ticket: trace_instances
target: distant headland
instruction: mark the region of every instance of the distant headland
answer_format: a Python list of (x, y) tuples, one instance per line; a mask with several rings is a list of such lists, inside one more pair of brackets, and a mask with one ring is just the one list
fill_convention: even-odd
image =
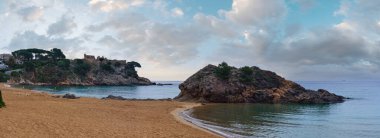
[(205, 102), (228, 103), (312, 103), (336, 103), (344, 101), (344, 97), (331, 93), (326, 90), (321, 89), (317, 91), (309, 90), (294, 82), (285, 79), (273, 72), (264, 70), (257, 67), (248, 67), (236, 68), (228, 65), (228, 64), (224, 62), (218, 65), (220, 66), (208, 65), (193, 75), (180, 85), (181, 92), (175, 99), (182, 101)]
[(1, 62), (1, 76), (0, 80), (3, 82), (6, 81), (10, 84), (17, 85), (71, 85), (69, 86), (80, 85), (88, 86), (95, 85), (151, 85), (155, 84), (148, 79), (143, 77), (140, 77), (135, 69), (136, 67), (140, 68), (141, 66), (138, 62), (132, 61), (128, 62), (125, 60), (110, 60), (104, 57), (99, 56), (96, 58), (92, 55), (88, 55), (84, 54), (84, 59), (66, 59), (66, 57), (60, 49), (55, 48), (49, 51), (47, 50), (32, 48), (34, 49), (23, 49), (12, 52), (12, 54), (1, 54), (0, 58)]

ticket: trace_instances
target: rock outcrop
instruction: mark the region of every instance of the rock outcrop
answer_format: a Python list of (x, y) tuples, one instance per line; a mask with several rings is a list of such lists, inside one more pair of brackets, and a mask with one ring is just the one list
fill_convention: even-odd
[(227, 73), (224, 77), (217, 74), (217, 70), (221, 68), (220, 66), (208, 65), (193, 75), (179, 86), (181, 93), (174, 99), (181, 101), (205, 102), (226, 103), (336, 103), (345, 101), (343, 96), (339, 96), (322, 89), (316, 91), (307, 89), (294, 82), (285, 79), (275, 74), (274, 72), (262, 70), (257, 67), (247, 67), (241, 68), (229, 67), (226, 63)]
[(124, 60), (109, 60), (103, 57), (99, 57), (95, 60), (94, 56), (85, 55), (85, 59), (77, 59), (73, 60), (63, 59), (55, 61), (56, 60), (36, 60), (28, 61), (23, 64), (24, 68), (16, 72), (12, 72), (11, 79), (7, 82), (12, 85), (43, 85), (74, 86), (78, 85), (83, 86), (104, 85), (111, 86), (134, 85), (156, 85), (148, 79), (143, 77), (138, 76), (137, 72), (134, 67), (141, 67), (140, 63), (134, 62), (127, 62)]
[(62, 96), (62, 98), (69, 99), (78, 99), (81, 97), (77, 97), (73, 94), (66, 94)]

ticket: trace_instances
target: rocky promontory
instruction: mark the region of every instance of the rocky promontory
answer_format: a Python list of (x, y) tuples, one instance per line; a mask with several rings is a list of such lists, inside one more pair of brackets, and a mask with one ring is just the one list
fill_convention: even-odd
[(181, 101), (205, 102), (224, 103), (338, 103), (344, 101), (344, 97), (331, 93), (326, 90), (320, 89), (316, 91), (307, 89), (296, 83), (285, 79), (273, 72), (264, 70), (257, 67), (247, 67), (237, 68), (229, 66), (225, 63), (223, 63), (218, 66), (209, 65), (200, 70), (189, 78), (179, 86), (181, 93), (174, 99)]
[(49, 51), (38, 49), (22, 49), (12, 53), (13, 57), (7, 62), (12, 69), (8, 83), (14, 85), (66, 85), (70, 86), (75, 85), (82, 85), (86, 86), (97, 85), (155, 85), (149, 79), (139, 76), (134, 68), (140, 68), (141, 66), (138, 62), (132, 61), (128, 62), (125, 60), (111, 60), (104, 57), (99, 57), (95, 58), (95, 56), (84, 54), (84, 59), (67, 59), (60, 49), (53, 49)]

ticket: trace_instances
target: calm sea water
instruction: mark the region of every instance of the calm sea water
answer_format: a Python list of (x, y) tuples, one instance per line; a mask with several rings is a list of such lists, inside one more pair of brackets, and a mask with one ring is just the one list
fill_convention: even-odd
[[(282, 137), (319, 138), (355, 138), (380, 137), (380, 81), (330, 81), (326, 82), (316, 81), (306, 81), (304, 82), (297, 82), (305, 87), (311, 89), (316, 89), (323, 88), (340, 95), (347, 97), (354, 98), (343, 103), (336, 104), (314, 105), (278, 104), (212, 104), (196, 108), (182, 114), (188, 120), (200, 126), (222, 134), (227, 137)], [(178, 86), (180, 82), (158, 82), (161, 83), (172, 83), (175, 85), (159, 86), (105, 86), (77, 87), (32, 87), (18, 86), (30, 89), (43, 91), (55, 94), (60, 94), (71, 93), (80, 96), (101, 98), (109, 95), (122, 96), (126, 98), (136, 98), (141, 99), (150, 98), (154, 99), (167, 98), (173, 98), (179, 94)]]
[(109, 96), (107, 95), (121, 96), (125, 98), (148, 99), (146, 98), (155, 99), (173, 98), (178, 95), (180, 91), (178, 87), (180, 83), (179, 81), (159, 81), (156, 83), (169, 83), (174, 85), (168, 85), (160, 86), (156, 85), (146, 86), (13, 86), (15, 87), (29, 89), (39, 91), (47, 92), (53, 94), (63, 95), (68, 93), (73, 94), (77, 96), (84, 97), (90, 97), (101, 98)]
[(336, 104), (314, 105), (278, 104), (216, 104), (208, 105), (196, 108), (185, 115), (189, 121), (206, 128), (220, 133), (228, 137), (271, 137), (328, 138), (362, 138), (375, 137), (380, 138), (380, 81), (359, 81), (313, 82), (298, 82), (309, 89), (314, 89), (323, 88), (340, 95), (347, 97), (354, 98), (343, 103)]

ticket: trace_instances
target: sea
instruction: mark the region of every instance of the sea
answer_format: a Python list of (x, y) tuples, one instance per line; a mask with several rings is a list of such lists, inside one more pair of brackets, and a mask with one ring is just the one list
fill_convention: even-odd
[[(209, 104), (188, 110), (182, 113), (184, 119), (194, 124), (219, 134), (225, 137), (244, 137), (283, 138), (380, 138), (380, 81), (296, 81), (306, 88), (316, 90), (322, 88), (339, 95), (351, 98), (342, 103), (332, 104), (320, 104), (316, 105), (310, 104), (214, 104)], [(56, 94), (60, 94), (71, 93), (79, 96), (101, 98), (109, 95), (120, 96), (127, 98), (131, 98), (144, 99), (149, 98), (154, 99), (173, 98), (179, 94), (178, 85), (182, 82), (176, 81), (166, 82), (159, 82), (160, 83), (171, 83), (174, 85), (154, 86), (87, 86), (65, 87), (29, 86), (16, 86), (19, 87)]]

